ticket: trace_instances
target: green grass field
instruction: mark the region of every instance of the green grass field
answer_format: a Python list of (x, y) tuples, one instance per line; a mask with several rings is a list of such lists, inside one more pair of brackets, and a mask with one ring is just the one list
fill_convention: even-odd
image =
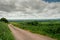
[(50, 37), (55, 38), (58, 40), (60, 40), (60, 21), (43, 21), (45, 22), (41, 21), (43, 22), (39, 21), (24, 21), (20, 22), (12, 22), (12, 24), (16, 26), (25, 30), (27, 30), (34, 33), (45, 35)]
[(10, 29), (9, 31), (9, 29), (7, 24), (3, 22), (0, 22), (0, 40), (14, 40), (13, 34), (12, 36)]

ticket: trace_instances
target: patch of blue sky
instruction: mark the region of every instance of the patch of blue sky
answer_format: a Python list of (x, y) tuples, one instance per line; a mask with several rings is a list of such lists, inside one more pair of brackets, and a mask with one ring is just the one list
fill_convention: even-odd
[(52, 2), (60, 2), (60, 0), (43, 0), (43, 1), (51, 3)]

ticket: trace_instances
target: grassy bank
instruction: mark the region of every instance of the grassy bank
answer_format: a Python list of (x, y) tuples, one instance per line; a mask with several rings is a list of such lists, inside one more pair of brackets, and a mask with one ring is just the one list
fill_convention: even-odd
[(7, 24), (3, 22), (0, 22), (0, 40), (14, 40), (13, 34), (12, 36), (10, 29), (9, 31), (9, 29)]
[(12, 24), (20, 28), (31, 31), (31, 32), (40, 34), (49, 36), (53, 38), (57, 38), (55, 39), (60, 40), (60, 21), (45, 21), (47, 22), (43, 21), (45, 22), (41, 21), (43, 22), (39, 21), (24, 21), (20, 22), (12, 22)]

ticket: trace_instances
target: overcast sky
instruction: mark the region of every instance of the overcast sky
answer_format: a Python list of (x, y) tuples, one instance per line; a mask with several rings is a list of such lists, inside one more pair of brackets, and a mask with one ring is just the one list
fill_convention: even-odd
[(4, 17), (8, 19), (60, 19), (60, 4), (59, 0), (0, 0), (0, 18)]

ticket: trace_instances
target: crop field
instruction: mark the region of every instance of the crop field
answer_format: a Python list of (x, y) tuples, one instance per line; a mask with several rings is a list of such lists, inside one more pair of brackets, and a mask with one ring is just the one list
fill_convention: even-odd
[(23, 22), (19, 21), (21, 22), (10, 22), (15, 26), (16, 26), (25, 30), (27, 30), (34, 33), (45, 35), (50, 37), (55, 38), (58, 40), (60, 40), (60, 21), (21, 21)]
[(13, 34), (12, 36), (10, 29), (9, 31), (9, 29), (7, 24), (3, 22), (0, 22), (0, 40), (14, 40)]

